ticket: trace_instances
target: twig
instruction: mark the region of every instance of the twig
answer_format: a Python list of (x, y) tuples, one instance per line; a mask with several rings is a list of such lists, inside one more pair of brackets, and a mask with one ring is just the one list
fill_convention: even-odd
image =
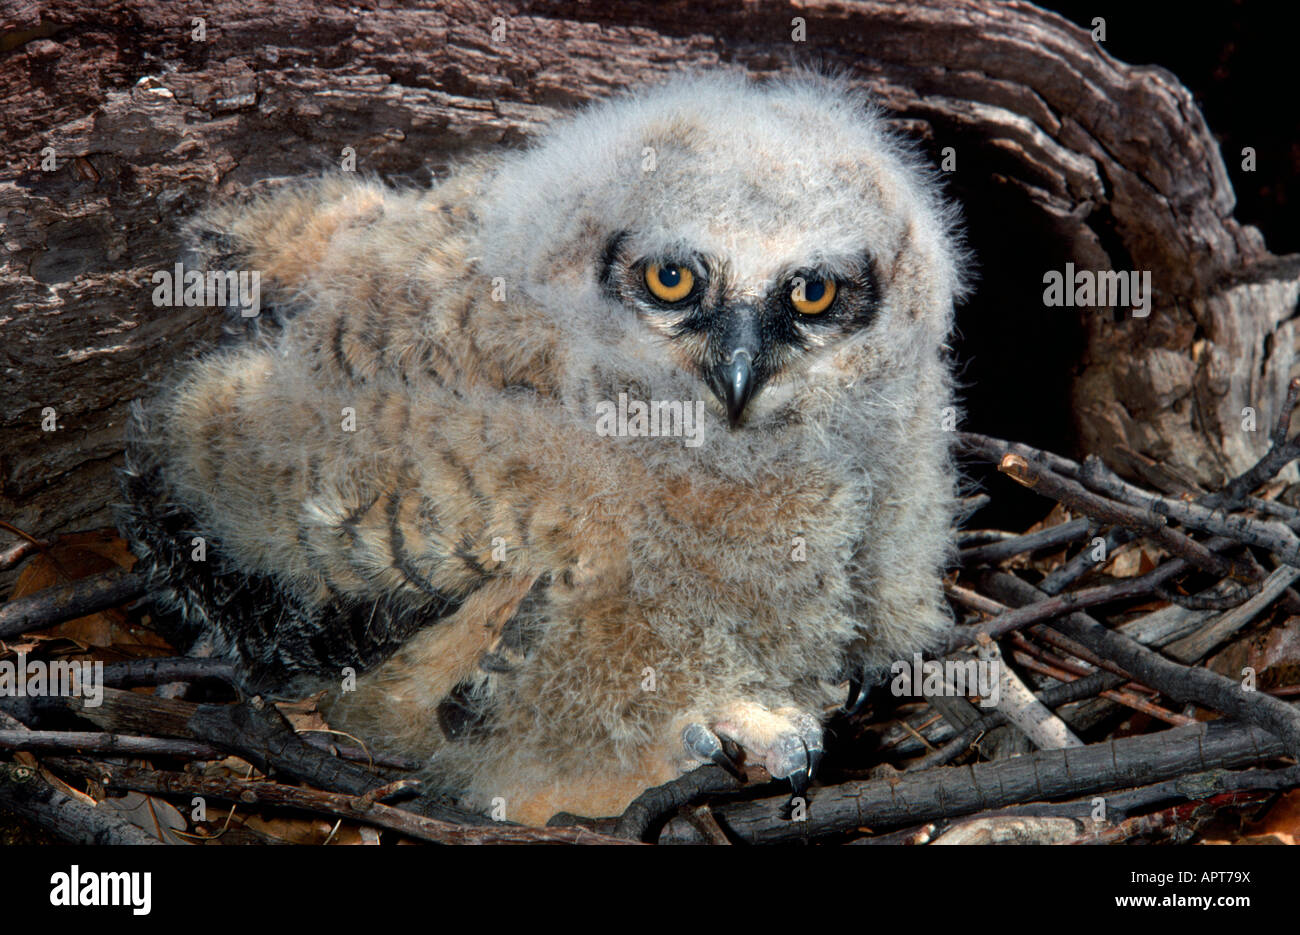
[[(1300, 786), (1300, 767), (1278, 769), (1213, 770), (1104, 795), (1104, 819), (1097, 820), (1098, 797), (1091, 796), (1058, 803), (1036, 802), (975, 813), (961, 820), (951, 831), (979, 823), (996, 828), (1000, 823), (1028, 819), (1073, 820), (1079, 833), (1074, 839), (1058, 841), (1065, 844), (1116, 843), (1142, 833), (1164, 829), (1202, 815), (1209, 815), (1225, 807), (1238, 807), (1266, 800), (1271, 794)], [(1165, 811), (1140, 816), (1135, 813), (1161, 805), (1166, 806)]]
[(957, 542), (962, 548), (971, 547), (976, 543), (999, 542), (1019, 538), (1022, 534), (1004, 530), (990, 529), (959, 529), (956, 533)]
[(709, 793), (737, 791), (742, 788), (740, 782), (719, 766), (704, 765), (668, 783), (646, 790), (629, 805), (619, 819), (614, 833), (621, 838), (640, 841), (655, 822), (687, 804), (697, 797)]
[(1288, 564), (1300, 566), (1300, 539), (1285, 524), (1255, 519), (1241, 515), (1229, 515), (1194, 502), (1173, 499), (1149, 493), (1127, 483), (1112, 472), (1096, 456), (1089, 456), (1080, 473), (1080, 480), (1095, 491), (1152, 514), (1173, 519), (1184, 526), (1203, 530), (1272, 551)]
[(103, 671), (103, 684), (121, 687), (164, 684), (172, 682), (186, 682), (207, 679), (213, 679), (236, 684), (233, 664), (220, 659), (188, 657), (166, 657), (160, 658), (137, 659), (105, 664)]
[[(1293, 378), (1289, 383), (1272, 432), (1270, 436), (1271, 448), (1279, 448), (1285, 445), (1293, 413), (1300, 398), (1300, 378)], [(1274, 471), (1269, 477), (1278, 472)]]
[(1254, 496), (1248, 496), (1242, 501), (1244, 506), (1252, 510), (1281, 518), (1294, 531), (1294, 524), (1300, 521), (1300, 510), (1286, 504), (1272, 500)]
[[(1194, 773), (1130, 789), (1108, 793), (1104, 797), (1106, 822), (1122, 821), (1140, 811), (1171, 802), (1202, 801), (1228, 792), (1249, 791), (1279, 791), (1300, 786), (1300, 767), (1291, 766), (1276, 769), (1212, 770)], [(971, 817), (994, 817), (1018, 815), (1057, 816), (1091, 820), (1097, 808), (1096, 796), (1089, 796), (1056, 803), (1036, 802), (983, 812)]]
[[(1077, 663), (1054, 653), (1019, 633), (1012, 634), (1009, 639), (1015, 648), (1068, 673), (1073, 677), (1086, 677), (1092, 675), (1100, 668), (1128, 678), (1129, 674), (1107, 660), (1101, 660), (1102, 665), (1098, 665), (1098, 657), (1076, 642), (1061, 635), (1047, 626), (1035, 626), (1031, 631), (1034, 638), (1079, 659), (1085, 661)], [(1124, 689), (1155, 694), (1155, 690), (1131, 683)]]
[(877, 780), (857, 781), (812, 790), (805, 821), (783, 821), (784, 797), (717, 804), (713, 811), (724, 828), (746, 843), (768, 843), (849, 831), (861, 827), (896, 827), (955, 817), (994, 807), (1144, 785), (1202, 770), (1250, 765), (1283, 754), (1284, 744), (1257, 728), (1223, 722), (1212, 722), (1110, 741), (1081, 748), (1041, 751), (992, 762), (962, 767), (944, 767)]
[(68, 795), (48, 782), (32, 768), (0, 764), (0, 808), (36, 824), (69, 843), (105, 845), (109, 844), (154, 845), (160, 842), (135, 825), (106, 811), (89, 806)]
[[(1207, 669), (1189, 667), (1170, 661), (1126, 636), (1106, 628), (1082, 612), (1076, 612), (1051, 625), (1099, 654), (1115, 661), (1137, 679), (1179, 702), (1192, 702), (1223, 713), (1276, 734), (1290, 752), (1300, 755), (1300, 712), (1284, 702), (1259, 692), (1245, 692), (1238, 683)], [(1042, 592), (1008, 573), (996, 572), (985, 577), (1007, 602), (1030, 602), (1043, 597)]]
[[(1228, 483), (1222, 491), (1201, 496), (1195, 501), (1206, 508), (1229, 509), (1244, 504), (1260, 509), (1265, 501), (1257, 501), (1247, 495), (1270, 479), (1288, 463), (1300, 454), (1300, 439), (1287, 444), (1279, 440), (1279, 431), (1284, 435), (1288, 427), (1300, 381), (1299, 377), (1289, 385), (1287, 397), (1273, 435), (1274, 443), (1269, 452), (1249, 469)], [(1091, 556), (1091, 550), (1085, 549), (1046, 577), (1040, 586), (1043, 591), (1049, 594), (1059, 593), (1096, 565)], [(1129, 528), (1117, 527), (1106, 535), (1104, 554), (1108, 556), (1121, 546), (1137, 538), (1137, 534)], [(1297, 511), (1290, 510), (1289, 527), (1297, 522)]]
[(1088, 518), (1079, 518), (1054, 526), (1001, 541), (961, 549), (958, 554), (959, 563), (966, 566), (982, 562), (993, 563), (1024, 553), (1042, 549), (1059, 547), (1088, 536), (1095, 526)]
[[(1046, 625), (1036, 625), (1027, 629), (1029, 633), (1034, 639), (1052, 646), (1088, 663), (1095, 667), (1129, 678), (1129, 674), (1111, 661), (1098, 656), (1086, 647)], [(1022, 638), (1017, 633), (1016, 638)]]
[(1193, 633), (1164, 647), (1165, 653), (1182, 662), (1192, 662), (1198, 660), (1251, 622), (1268, 608), (1300, 575), (1300, 570), (1290, 566), (1282, 566), (1272, 573), (1257, 593), (1238, 606), (1215, 618)]
[(1263, 587), (1262, 581), (1246, 586), (1236, 586), (1227, 594), (1211, 594), (1207, 592), (1196, 594), (1179, 594), (1163, 583), (1157, 584), (1152, 590), (1163, 599), (1187, 609), (1198, 610), (1215, 610), (1222, 611), (1234, 608), (1260, 593)]
[[(196, 736), (247, 759), (268, 776), (278, 772), (322, 788), (355, 795), (362, 795), (387, 782), (385, 778), (344, 760), (334, 757), (301, 739), (275, 707), (255, 697), (242, 705), (200, 705), (186, 725)], [(488, 825), (492, 820), (484, 816), (445, 804), (429, 797), (423, 797), (415, 802), (406, 803), (404, 808), (436, 819), (461, 825)]]
[[(906, 773), (919, 772), (946, 764), (960, 755), (983, 734), (1006, 723), (1005, 716), (995, 709), (970, 725), (940, 747), (908, 766)], [(1036, 694), (1040, 701), (1051, 710), (1066, 704), (1094, 697), (1102, 691), (1122, 685), (1128, 680), (1126, 676), (1119, 676), (1106, 672), (1100, 672), (1071, 682), (1049, 688)]]
[(963, 516), (968, 517), (989, 504), (992, 500), (991, 496), (986, 493), (979, 493), (960, 499), (958, 512)]
[(1043, 466), (1063, 476), (1072, 478), (1078, 475), (1080, 467), (1077, 462), (1054, 453), (1016, 442), (1011, 442), (990, 436), (967, 432), (958, 432), (956, 440), (958, 447), (988, 462), (996, 465), (1009, 453)]
[(222, 755), (217, 749), (209, 745), (190, 741), (121, 735), (101, 732), (0, 730), (0, 748), (15, 750), (33, 750), (94, 753), (137, 756), (170, 756), (195, 759), (219, 759)]
[(48, 545), (48, 543), (33, 539), (22, 539), (7, 550), (0, 552), (0, 571), (8, 569), (16, 565), (30, 555), (40, 551)]
[(1166, 525), (1166, 516), (1151, 513), (1087, 490), (1075, 481), (1064, 478), (1015, 454), (1009, 454), (998, 464), (998, 470), (1024, 486), (1064, 504), (1073, 511), (1085, 513), (1099, 521), (1124, 525), (1140, 530), (1170, 551), (1201, 569), (1220, 577), (1230, 576), (1244, 580), (1254, 580), (1253, 570), (1247, 565), (1222, 558), (1200, 543)]
[(937, 828), (936, 823), (928, 823), (918, 826), (887, 833), (858, 838), (847, 843), (852, 846), (918, 846), (930, 843), (934, 838)]
[[(947, 645), (949, 651), (971, 645), (982, 635), (997, 639), (1030, 625), (1047, 621), (1084, 608), (1136, 598), (1153, 593), (1156, 588), (1187, 570), (1187, 562), (1167, 562), (1146, 575), (1098, 586), (1052, 596), (1044, 595), (1041, 600), (1002, 613), (980, 624), (956, 626), (949, 635)], [(1232, 544), (1225, 540), (1213, 539), (1206, 544), (1211, 546)]]
[[(360, 796), (391, 780), (386, 777), (335, 756), (301, 739), (276, 708), (256, 696), (243, 703), (224, 705), (200, 705), (104, 687), (99, 706), (89, 707), (79, 698), (50, 699), (106, 730), (143, 731), (201, 741), (248, 760), (264, 774), (280, 773), (322, 789)], [(427, 795), (403, 807), (433, 818), (465, 825), (483, 825), (491, 822), (491, 818), (451, 806)]]
[(681, 819), (689, 823), (698, 832), (705, 843), (712, 845), (731, 846), (730, 841), (712, 813), (709, 805), (701, 805), (687, 809)]
[(1083, 747), (1083, 743), (1058, 716), (1040, 702), (1014, 671), (1003, 663), (1000, 650), (987, 636), (980, 640), (979, 655), (985, 662), (997, 661), (999, 676), (999, 711), (1039, 749), (1059, 749), (1069, 747)]
[(391, 769), (414, 771), (421, 769), (420, 763), (412, 759), (376, 751), (372, 751), (350, 744), (341, 744), (320, 733), (302, 731), (298, 731), (298, 736), (311, 745), (350, 761)]
[(77, 580), (72, 585), (50, 588), (0, 605), (0, 639), (7, 639), (33, 630), (42, 629), (73, 619), (118, 606), (143, 596), (147, 590), (144, 576), (117, 569)]
[[(1232, 508), (1247, 502), (1249, 494), (1271, 478), (1300, 454), (1300, 438), (1288, 443), (1284, 441), (1300, 387), (1300, 378), (1291, 381), (1272, 435), (1272, 447), (1256, 464), (1228, 483), (1223, 490), (1200, 497), (1196, 502), (1206, 508)], [(1016, 454), (1051, 468), (1068, 477), (1078, 477), (1082, 467), (1068, 459), (1024, 445), (972, 433), (959, 433), (958, 444), (969, 453), (996, 464), (1008, 453)], [(1046, 577), (1040, 587), (1050, 595), (1059, 593), (1095, 566), (1090, 550), (1085, 549)], [(1110, 555), (1119, 547), (1137, 538), (1136, 532), (1120, 526), (1106, 534), (1105, 555)]]
[(1062, 671), (1068, 675), (1071, 679), (1057, 679), (1064, 681), (1093, 674), (1095, 670), (1056, 655), (1032, 642), (1019, 633), (1010, 634), (1008, 639), (1015, 651), (1018, 659), (1021, 655), (1033, 658), (1050, 668)]
[[(1193, 723), (1195, 719), (1166, 710), (1143, 698), (1121, 688), (1102, 691), (1101, 696), (1176, 726), (1182, 726)], [(1050, 664), (1033, 658), (1024, 653), (1014, 653), (1013, 656), (1019, 664), (1031, 670), (1066, 683), (1075, 681), (1077, 677), (1068, 672)]]
[(404, 780), (397, 780), (371, 790), (363, 795), (355, 797), (354, 803), (359, 810), (368, 810), (377, 803), (397, 796), (416, 793), (420, 790), (421, 784), (418, 780), (406, 779)]
[(990, 617), (995, 617), (1001, 614), (1009, 612), (1009, 608), (974, 590), (955, 584), (944, 584), (945, 594), (954, 602)]
[(375, 799), (386, 796), (389, 785), (373, 790), (371, 794), (355, 796), (295, 787), (267, 781), (247, 781), (219, 778), (207, 778), (187, 773), (166, 772), (74, 759), (47, 760), (48, 765), (90, 778), (108, 787), (160, 795), (205, 796), (246, 805), (269, 805), (289, 807), (384, 828), (421, 840), (447, 844), (537, 843), (586, 844), (626, 844), (630, 842), (580, 828), (565, 829), (535, 828), (500, 823), (471, 827), (454, 824), (378, 803)]
[(1076, 581), (1098, 565), (1103, 564), (1120, 547), (1137, 539), (1138, 533), (1122, 526), (1111, 529), (1104, 537), (1103, 558), (1097, 561), (1093, 557), (1093, 548), (1085, 548), (1059, 568), (1047, 575), (1039, 587), (1047, 594), (1054, 595), (1062, 592)]
[(1080, 837), (1074, 840), (1059, 842), (1066, 845), (1087, 845), (1118, 844), (1139, 836), (1148, 835), (1185, 824), (1198, 817), (1207, 817), (1224, 808), (1254, 805), (1267, 799), (1271, 793), (1266, 790), (1254, 791), (1231, 792), (1171, 807), (1155, 813), (1129, 818), (1114, 825)]

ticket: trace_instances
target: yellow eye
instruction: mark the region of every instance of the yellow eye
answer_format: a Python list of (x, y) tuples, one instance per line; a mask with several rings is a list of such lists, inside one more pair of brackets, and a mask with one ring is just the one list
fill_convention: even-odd
[(835, 282), (828, 279), (795, 277), (791, 291), (791, 301), (797, 311), (805, 315), (817, 315), (829, 308), (835, 298), (837, 290)]
[(651, 293), (657, 298), (666, 302), (677, 302), (687, 297), (692, 291), (695, 279), (692, 272), (685, 267), (672, 264), (663, 265), (652, 263), (645, 268), (645, 281)]

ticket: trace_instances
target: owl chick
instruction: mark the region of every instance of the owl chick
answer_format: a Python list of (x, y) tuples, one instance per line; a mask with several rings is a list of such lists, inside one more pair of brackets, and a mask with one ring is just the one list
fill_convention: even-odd
[(590, 816), (619, 814), (639, 792), (710, 760), (731, 766), (728, 749), (803, 790), (816, 770), (837, 685), (936, 643), (950, 623), (940, 591), (954, 509), (954, 474), (942, 418), (953, 394), (943, 347), (961, 277), (953, 214), (915, 156), (886, 131), (866, 100), (835, 80), (804, 74), (760, 84), (727, 73), (689, 76), (598, 104), (557, 125), (528, 150), (470, 161), (430, 191), (398, 191), (347, 175), (306, 182), (245, 205), (214, 209), (194, 223), (191, 267), (259, 271), (265, 308), (247, 335), (189, 365), (170, 388), (136, 411), (128, 442), (126, 534), (150, 571), (162, 622), (182, 647), (232, 656), (250, 690), (291, 692), (327, 685), (330, 722), (380, 749), (420, 758), (432, 779), (470, 805), (536, 824), (561, 811)]

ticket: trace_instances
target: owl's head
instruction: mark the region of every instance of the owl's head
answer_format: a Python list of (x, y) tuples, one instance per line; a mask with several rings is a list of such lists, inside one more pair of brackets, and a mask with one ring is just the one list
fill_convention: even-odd
[(682, 77), (599, 104), (555, 128), (499, 175), (487, 213), (484, 272), (506, 272), (549, 317), (577, 358), (587, 351), (593, 367), (662, 385), (667, 372), (708, 392), (732, 427), (756, 424), (794, 402), (802, 387), (850, 384), (907, 368), (928, 368), (951, 324), (953, 298), (961, 288), (953, 213), (915, 154), (887, 131), (864, 97), (839, 81), (804, 73), (759, 85), (731, 72)]

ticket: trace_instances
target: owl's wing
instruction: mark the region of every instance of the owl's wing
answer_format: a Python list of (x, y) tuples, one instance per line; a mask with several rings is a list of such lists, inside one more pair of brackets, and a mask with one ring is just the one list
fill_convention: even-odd
[[(466, 293), (464, 247), (455, 235), (466, 217), (457, 191), (401, 195), (371, 184), (333, 179), (204, 218), (199, 225), (221, 249), (206, 256), (259, 272), (266, 301), (286, 311), (272, 330), (193, 365), (176, 385), (136, 415), (129, 436), (126, 490), (132, 505), (122, 523), (139, 550), (150, 558), (164, 601), (182, 620), (178, 640), (186, 645), (205, 636), (245, 657), (251, 668), (268, 676), (366, 666), (389, 654), (415, 630), (453, 613), (489, 580), (506, 576), (503, 557), (522, 535), (510, 465), (495, 453), (490, 421), (515, 417), (515, 408), (483, 382), (491, 367), (473, 356), (472, 343), (452, 341), (451, 298)], [(523, 571), (522, 593), (536, 574)]]

